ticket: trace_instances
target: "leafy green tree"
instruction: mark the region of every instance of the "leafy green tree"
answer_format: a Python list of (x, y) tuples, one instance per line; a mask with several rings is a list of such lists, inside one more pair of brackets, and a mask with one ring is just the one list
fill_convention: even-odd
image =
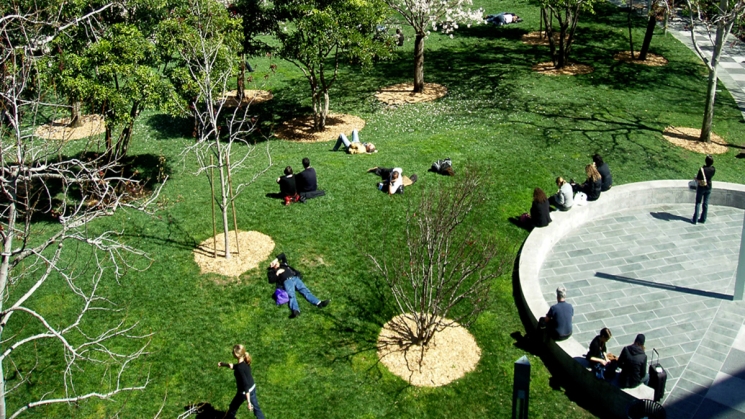
[[(544, 22), (549, 43), (552, 62), (556, 68), (562, 68), (569, 63), (569, 56), (573, 45), (576, 28), (579, 18), (581, 12), (585, 12), (594, 13), (594, 7), (598, 0), (539, 0), (541, 6), (546, 12), (541, 14)], [(556, 36), (556, 29), (554, 25), (554, 19), (558, 25), (558, 36)]]
[(339, 64), (342, 57), (348, 61), (369, 65), (375, 57), (382, 57), (388, 54), (392, 45), (392, 41), (383, 37), (376, 37), (378, 24), (384, 19), (387, 9), (382, 1), (376, 0), (277, 0), (274, 4), (273, 15), (276, 23), (275, 33), (281, 45), (278, 49), (279, 55), (299, 68), (309, 82), (314, 116), (314, 128), (319, 131), (324, 131), (329, 107), (329, 91), (338, 77)]

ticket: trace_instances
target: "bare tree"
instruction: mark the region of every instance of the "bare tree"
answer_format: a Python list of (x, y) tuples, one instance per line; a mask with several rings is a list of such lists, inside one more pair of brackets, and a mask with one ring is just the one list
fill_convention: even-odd
[[(705, 104), (704, 114), (699, 141), (710, 142), (717, 82), (717, 69), (724, 44), (734, 25), (742, 16), (745, 11), (745, 0), (720, 0), (719, 4), (715, 6), (716, 12), (707, 19), (703, 19), (701, 3), (696, 0), (686, 0), (688, 6), (691, 11), (691, 37), (694, 48), (709, 70), (709, 76), (707, 82), (707, 94)], [(710, 59), (703, 52), (696, 39), (696, 17), (706, 29), (710, 39), (712, 40), (713, 48)], [(711, 30), (712, 26), (716, 27), (715, 35), (713, 40)]]
[[(397, 316), (391, 323), (400, 338), (394, 343), (406, 346), (416, 345), (426, 347), (436, 333), (456, 323), (467, 326), (487, 307), (493, 279), (501, 275), (510, 262), (512, 253), (495, 239), (467, 224), (469, 214), (484, 200), (478, 192), (483, 187), (484, 179), (470, 171), (464, 171), (459, 180), (450, 185), (433, 188), (423, 192), (419, 204), (407, 210), (403, 234), (391, 238), (383, 236), (384, 247), (378, 256), (368, 254), (373, 264), (390, 289), (398, 309), (403, 316)], [(404, 317), (413, 318), (413, 325), (406, 321)]]
[[(241, 43), (242, 31), (240, 18), (230, 16), (225, 6), (213, 0), (189, 0), (182, 15), (176, 16), (164, 25), (164, 33), (174, 35), (177, 50), (182, 63), (173, 75), (174, 79), (188, 80), (182, 86), (181, 97), (194, 97), (187, 106), (182, 103), (181, 109), (194, 115), (197, 131), (195, 144), (185, 150), (184, 154), (195, 153), (199, 167), (196, 174), (206, 176), (213, 192), (213, 201), (219, 208), (224, 239), (225, 258), (231, 259), (229, 232), (230, 217), (232, 209), (234, 231), (238, 232), (237, 220), (235, 212), (235, 200), (241, 191), (269, 169), (272, 164), (268, 141), (265, 148), (267, 163), (263, 168), (256, 170), (250, 179), (233, 187), (234, 174), (250, 165), (257, 154), (257, 145), (249, 140), (249, 136), (256, 128), (257, 120), (249, 114), (250, 103), (238, 102), (235, 107), (228, 107), (225, 95), (232, 78), (238, 75), (240, 62), (238, 53)], [(215, 186), (219, 192), (215, 197)]]
[[(557, 69), (565, 66), (569, 64), (569, 57), (574, 41), (574, 37), (579, 17), (581, 12), (587, 12), (594, 13), (594, 7), (598, 0), (537, 0), (543, 9), (542, 18), (545, 25), (553, 64)], [(558, 25), (558, 37), (555, 31), (554, 19)]]
[[(125, 376), (129, 366), (145, 354), (150, 334), (136, 334), (137, 322), (128, 322), (116, 304), (97, 292), (107, 281), (118, 280), (128, 270), (149, 265), (147, 255), (119, 241), (117, 231), (99, 231), (94, 221), (111, 215), (124, 207), (144, 211), (157, 199), (160, 188), (147, 194), (141, 181), (127, 176), (118, 161), (91, 153), (86, 145), (47, 141), (33, 137), (33, 133), (39, 113), (57, 105), (43, 101), (45, 88), (39, 84), (40, 65), (47, 53), (45, 45), (75, 24), (85, 25), (113, 4), (107, 4), (65, 21), (66, 2), (50, 2), (45, 9), (36, 2), (19, 2), (0, 7), (0, 165), (0, 297), (0, 418), (15, 418), (30, 409), (51, 404), (76, 403), (92, 398), (109, 399), (121, 392), (144, 389), (148, 382), (149, 374), (132, 386)], [(37, 374), (49, 374), (47, 365), (63, 365), (59, 384), (49, 386), (41, 397), (25, 392), (23, 385)], [(51, 292), (65, 297), (65, 307), (49, 307), (40, 299)], [(100, 374), (101, 383), (89, 389), (78, 377)], [(53, 351), (63, 354), (53, 359), (40, 358), (38, 354)], [(101, 328), (101, 318), (116, 318), (114, 325)]]

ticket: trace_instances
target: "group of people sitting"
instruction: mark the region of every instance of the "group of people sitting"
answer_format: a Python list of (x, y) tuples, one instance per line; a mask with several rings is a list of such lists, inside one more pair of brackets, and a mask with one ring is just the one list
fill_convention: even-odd
[[(623, 348), (619, 357), (607, 351), (607, 342), (611, 339), (612, 334), (609, 328), (603, 328), (591, 342), (585, 358), (590, 364), (595, 375), (599, 379), (613, 381), (620, 368), (620, 373), (617, 384), (622, 388), (632, 388), (649, 382), (649, 376), (647, 370), (647, 357), (645, 353), (645, 337), (642, 333), (637, 335), (633, 344)], [(574, 313), (574, 307), (566, 301), (567, 290), (561, 286), (556, 289), (557, 303), (551, 306), (546, 316), (539, 319), (538, 327), (542, 334), (543, 338), (550, 338), (556, 341), (563, 341), (572, 336), (572, 320)]]
[(605, 163), (599, 154), (594, 154), (593, 162), (585, 167), (586, 179), (584, 183), (578, 184), (572, 179), (568, 182), (562, 177), (556, 177), (557, 192), (549, 198), (541, 188), (534, 188), (533, 199), (530, 212), (522, 214), (519, 219), (519, 223), (528, 228), (547, 226), (552, 221), (549, 213), (553, 210), (567, 211), (577, 204), (582, 205), (587, 202), (599, 199), (601, 192), (608, 191), (611, 187), (613, 182), (611, 173), (607, 163)]
[(276, 182), (280, 185), (280, 196), (284, 201), (284, 205), (289, 205), (293, 202), (304, 202), (305, 200), (325, 195), (324, 191), (318, 190), (316, 170), (310, 166), (310, 161), (307, 157), (302, 160), (304, 170), (295, 175), (291, 166), (287, 166), (284, 170), (284, 175), (279, 177)]

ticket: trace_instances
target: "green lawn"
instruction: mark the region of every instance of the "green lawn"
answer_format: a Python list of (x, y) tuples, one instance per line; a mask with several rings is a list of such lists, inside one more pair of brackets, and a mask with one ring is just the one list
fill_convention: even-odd
[[(517, 347), (511, 333), (524, 331), (513, 297), (512, 272), (494, 281), (491, 305), (470, 330), (483, 352), (477, 370), (448, 386), (432, 389), (411, 387), (378, 364), (374, 345), (381, 326), (395, 314), (391, 300), (363, 252), (381, 239), (382, 225), (400, 226), (403, 209), (426, 187), (453, 180), (426, 172), (433, 160), (451, 157), (456, 173), (468, 165), (485, 172), (489, 184), (481, 191), (487, 202), (469, 221), (487, 234), (505, 238), (517, 250), (527, 234), (506, 220), (528, 209), (534, 186), (553, 193), (555, 176), (580, 179), (592, 153), (599, 152), (612, 169), (616, 184), (656, 179), (692, 179), (704, 156), (670, 146), (659, 133), (668, 125), (699, 127), (702, 119), (706, 72), (695, 55), (671, 37), (656, 33), (650, 50), (669, 59), (669, 66), (652, 68), (613, 61), (614, 52), (628, 49), (626, 15), (611, 6), (601, 6), (596, 14), (582, 17), (573, 59), (596, 67), (594, 73), (573, 77), (548, 77), (532, 73), (531, 65), (549, 60), (547, 47), (523, 45), (519, 36), (538, 28), (538, 8), (506, 2), (479, 2), (490, 13), (510, 10), (525, 18), (523, 23), (502, 28), (479, 26), (458, 30), (454, 39), (434, 34), (426, 41), (425, 80), (448, 86), (449, 95), (433, 103), (387, 108), (375, 102), (373, 94), (380, 87), (412, 80), (413, 36), (405, 27), (407, 42), (394, 59), (364, 71), (346, 65), (331, 95), (332, 111), (356, 114), (368, 121), (360, 137), (377, 145), (379, 154), (358, 156), (330, 152), (333, 142), (302, 144), (269, 139), (274, 167), (243, 192), (237, 203), (240, 229), (257, 230), (275, 239), (275, 253), (285, 252), (317, 296), (333, 300), (322, 312), (301, 301), (302, 316), (289, 321), (287, 309), (275, 307), (264, 273), (264, 265), (246, 273), (233, 285), (218, 285), (214, 275), (201, 275), (191, 253), (195, 245), (211, 236), (209, 184), (196, 176), (193, 156), (181, 157), (181, 151), (191, 143), (191, 122), (156, 113), (143, 114), (136, 128), (131, 153), (151, 162), (164, 155), (171, 176), (163, 192), (160, 211), (154, 216), (124, 212), (90, 226), (95, 230), (110, 228), (124, 231), (123, 241), (147, 252), (154, 261), (147, 271), (130, 270), (118, 284), (110, 280), (100, 292), (123, 308), (128, 323), (138, 321), (140, 333), (154, 333), (148, 355), (132, 367), (129, 378), (134, 383), (150, 374), (148, 390), (119, 396), (114, 402), (91, 400), (76, 406), (39, 407), (25, 417), (153, 417), (164, 402), (162, 417), (177, 417), (189, 403), (206, 402), (225, 411), (235, 391), (231, 372), (216, 367), (217, 361), (229, 361), (231, 345), (244, 342), (253, 357), (259, 402), (269, 418), (450, 418), (510, 417), (513, 362), (527, 353)], [(265, 82), (276, 98), (254, 111), (261, 117), (263, 134), (284, 119), (310, 111), (308, 83), (290, 63), (272, 60), (279, 68)], [(734, 158), (745, 144), (745, 124), (731, 96), (723, 88), (717, 99), (714, 131), (737, 147), (716, 158), (717, 180), (743, 183), (742, 162)], [(286, 208), (264, 195), (277, 189), (274, 181), (286, 164), (298, 168), (306, 155), (311, 161), (328, 196)], [(527, 354), (532, 364), (530, 418), (594, 416), (549, 384), (550, 374), (539, 357)], [(404, 196), (388, 197), (376, 190), (374, 176), (364, 173), (368, 167), (396, 165), (421, 178)], [(63, 386), (58, 377), (63, 364), (54, 364), (40, 371), (19, 393), (25, 399)], [(54, 286), (41, 291), (37, 309), (46, 313), (65, 313), (67, 298)], [(99, 313), (88, 324), (97, 329), (116, 322), (122, 313)], [(258, 79), (268, 71), (269, 58), (254, 59)], [(100, 374), (80, 381), (80, 388), (100, 386)], [(644, 20), (635, 23), (634, 39), (642, 40)], [(60, 349), (41, 347), (39, 353), (52, 358)], [(10, 412), (22, 402), (20, 396), (10, 400)], [(249, 179), (253, 172), (247, 169), (234, 182)], [(244, 408), (239, 417), (252, 417)]]

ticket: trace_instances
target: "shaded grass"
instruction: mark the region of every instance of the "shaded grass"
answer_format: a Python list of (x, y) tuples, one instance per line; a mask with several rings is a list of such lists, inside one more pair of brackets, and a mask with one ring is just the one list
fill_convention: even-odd
[[(152, 417), (166, 396), (164, 416), (176, 417), (189, 402), (208, 402), (219, 409), (227, 408), (234, 386), (231, 373), (216, 368), (217, 361), (229, 361), (231, 344), (244, 342), (253, 356), (260, 404), (269, 417), (399, 417), (508, 417), (511, 411), (512, 363), (525, 353), (510, 335), (524, 330), (515, 306), (511, 274), (494, 281), (491, 306), (471, 329), (484, 354), (477, 370), (445, 388), (413, 388), (378, 364), (374, 346), (380, 327), (395, 313), (390, 297), (372, 271), (363, 251), (381, 240), (382, 227), (400, 228), (403, 211), (420, 189), (452, 180), (426, 172), (432, 161), (450, 156), (456, 173), (470, 164), (487, 173), (489, 184), (480, 191), (487, 202), (469, 222), (489, 235), (502, 237), (517, 248), (528, 234), (506, 220), (527, 210), (534, 186), (553, 193), (555, 176), (580, 178), (592, 154), (599, 151), (610, 165), (617, 183), (692, 177), (704, 157), (669, 145), (659, 134), (666, 125), (699, 126), (703, 109), (705, 72), (695, 56), (672, 38), (656, 34), (650, 50), (671, 60), (667, 67), (651, 68), (615, 62), (611, 55), (627, 48), (625, 14), (606, 5), (580, 23), (574, 59), (595, 66), (595, 73), (576, 77), (547, 77), (532, 73), (530, 66), (549, 59), (547, 48), (521, 44), (519, 36), (538, 27), (538, 9), (501, 2), (484, 2), (488, 12), (513, 11), (524, 17), (525, 23), (501, 28), (480, 26), (462, 30), (452, 39), (433, 34), (426, 42), (425, 79), (446, 85), (450, 93), (438, 102), (391, 108), (377, 104), (371, 95), (381, 86), (410, 81), (413, 34), (395, 59), (365, 70), (345, 66), (331, 94), (332, 111), (361, 115), (367, 122), (361, 140), (376, 143), (379, 154), (358, 156), (330, 152), (333, 142), (305, 144), (269, 140), (274, 167), (241, 195), (237, 204), (240, 229), (267, 233), (278, 244), (274, 253), (285, 252), (317, 296), (333, 300), (322, 312), (301, 301), (302, 316), (290, 322), (286, 308), (275, 308), (262, 266), (244, 274), (236, 285), (216, 285), (211, 275), (200, 275), (190, 249), (211, 235), (209, 186), (204, 178), (193, 177), (194, 158), (181, 159), (180, 152), (190, 144), (191, 122), (154, 113), (143, 115), (136, 127), (131, 153), (165, 157), (172, 173), (155, 216), (122, 212), (89, 228), (126, 230), (123, 240), (148, 252), (155, 261), (146, 272), (129, 271), (119, 284), (109, 282), (101, 292), (119, 304), (127, 321), (139, 321), (141, 330), (155, 333), (149, 354), (131, 371), (130, 380), (151, 373), (149, 390), (108, 402), (92, 401), (73, 407), (38, 408), (27, 416), (108, 417), (122, 409), (121, 417)], [(262, 134), (268, 134), (274, 124), (310, 110), (307, 82), (291, 64), (273, 61), (279, 68), (266, 82), (276, 99), (254, 108), (262, 123)], [(275, 179), (287, 164), (299, 169), (302, 157), (309, 157), (328, 196), (286, 208), (263, 194), (277, 190)], [(552, 388), (551, 375), (538, 357), (528, 353), (532, 365), (531, 418), (592, 416), (563, 393)], [(388, 197), (375, 189), (376, 178), (364, 171), (371, 166), (399, 166), (421, 178), (404, 196)], [(717, 99), (714, 131), (732, 143), (743, 145), (743, 118), (725, 89)], [(742, 167), (734, 149), (716, 159), (717, 180), (743, 183)], [(62, 385), (53, 379), (62, 366), (54, 363), (22, 394), (37, 396)], [(55, 286), (40, 293), (40, 304), (51, 310), (69, 306)], [(263, 80), (270, 58), (253, 59), (256, 80)], [(112, 322), (113, 315), (93, 317), (90, 326), (99, 328)], [(636, 20), (634, 38), (640, 41), (645, 22)], [(59, 350), (42, 348), (44, 356), (54, 359)], [(82, 384), (97, 386), (96, 376), (82, 378)], [(247, 180), (253, 171), (247, 170), (233, 181)]]

